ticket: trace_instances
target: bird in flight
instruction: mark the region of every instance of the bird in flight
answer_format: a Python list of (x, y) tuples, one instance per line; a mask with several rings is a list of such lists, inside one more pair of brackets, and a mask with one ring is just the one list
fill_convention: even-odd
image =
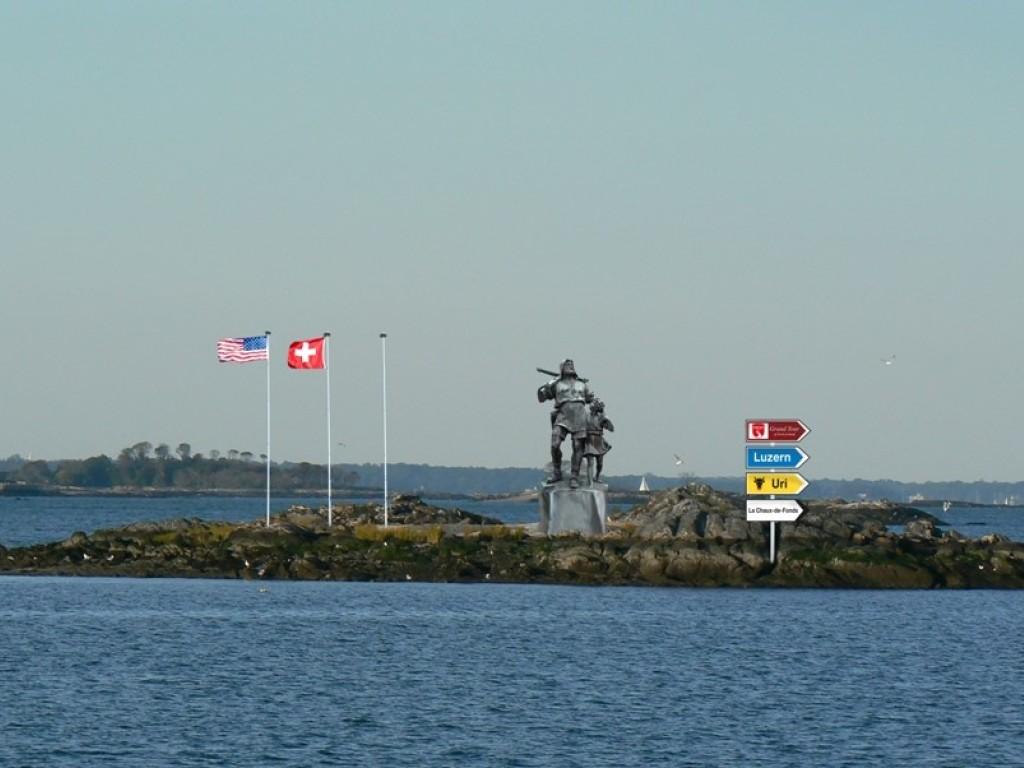
[(677, 466), (681, 466), (684, 462), (684, 461), (678, 454), (674, 454), (675, 464)]
[(888, 358), (882, 358), (881, 361), (883, 365), (890, 366), (895, 362), (896, 357), (895, 353)]

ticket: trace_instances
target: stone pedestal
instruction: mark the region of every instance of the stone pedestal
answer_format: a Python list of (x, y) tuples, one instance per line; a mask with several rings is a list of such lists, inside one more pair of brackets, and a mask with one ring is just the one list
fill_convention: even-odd
[(576, 489), (570, 489), (567, 479), (556, 483), (549, 483), (544, 485), (539, 496), (540, 516), (538, 530), (548, 535), (571, 531), (597, 535), (605, 533), (607, 526), (606, 484), (600, 483), (582, 486)]

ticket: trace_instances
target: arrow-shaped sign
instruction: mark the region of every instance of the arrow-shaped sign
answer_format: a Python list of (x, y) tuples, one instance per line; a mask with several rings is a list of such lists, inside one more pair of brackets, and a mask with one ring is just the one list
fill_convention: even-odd
[(746, 495), (798, 495), (808, 486), (808, 482), (800, 473), (768, 473), (759, 472), (746, 474)]
[(746, 446), (746, 466), (747, 470), (770, 469), (796, 469), (803, 465), (810, 457), (800, 448), (795, 446), (775, 447)]
[(746, 520), (752, 522), (795, 522), (804, 511), (801, 505), (796, 500), (747, 500), (746, 505)]
[(798, 442), (810, 432), (809, 428), (801, 421), (797, 419), (778, 420), (766, 419), (752, 419), (746, 421), (746, 441), (751, 442)]

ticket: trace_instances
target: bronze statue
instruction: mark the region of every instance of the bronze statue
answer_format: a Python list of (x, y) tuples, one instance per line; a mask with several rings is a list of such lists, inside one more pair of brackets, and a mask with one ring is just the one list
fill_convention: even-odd
[(560, 365), (559, 376), (537, 389), (538, 401), (554, 400), (555, 406), (552, 415), (551, 452), (553, 471), (549, 482), (562, 481), (562, 453), (561, 446), (567, 435), (572, 435), (572, 449), (570, 488), (577, 488), (587, 434), (587, 417), (586, 404), (593, 400), (594, 396), (587, 383), (577, 376), (572, 359), (566, 359)]
[[(603, 456), (613, 447), (603, 437), (603, 430), (614, 431), (614, 427), (611, 421), (604, 415), (604, 403), (596, 398), (589, 404), (589, 413), (587, 419), (587, 436), (584, 454), (588, 462), (588, 473), (591, 477), (593, 482), (600, 482), (600, 476), (603, 469)], [(596, 463), (596, 473), (592, 470)]]

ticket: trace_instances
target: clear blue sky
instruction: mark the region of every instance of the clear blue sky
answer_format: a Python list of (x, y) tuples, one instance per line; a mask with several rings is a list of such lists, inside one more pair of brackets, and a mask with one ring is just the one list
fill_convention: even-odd
[(282, 459), (325, 459), (323, 376), (285, 371), (282, 350), (289, 340), (333, 332), (333, 408), (338, 462), (380, 460), (380, 330), (389, 335), (389, 453), (393, 461), (538, 467), (547, 459), (547, 407), (535, 402), (536, 368), (571, 355), (605, 401), (616, 428), (607, 471), (672, 473), (674, 452), (697, 474), (741, 473), (744, 418), (795, 415), (810, 424), (808, 476), (1021, 480), (1018, 402), (1024, 371), (1018, 340), (1022, 323), (1024, 130), (1024, 5), (1017, 3), (507, 3), (13, 2), (0, 5), (0, 254), (0, 329), (6, 362), (0, 385), (0, 455), (84, 456), (144, 440), (263, 452), (264, 369), (216, 364), (215, 339), (273, 330), (274, 454)]

